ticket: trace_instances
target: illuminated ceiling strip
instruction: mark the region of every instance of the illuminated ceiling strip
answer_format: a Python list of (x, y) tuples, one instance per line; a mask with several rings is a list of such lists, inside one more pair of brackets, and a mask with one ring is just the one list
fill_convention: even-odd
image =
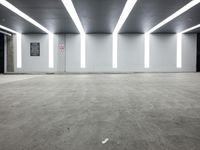
[(192, 27), (185, 30), (179, 33), (185, 34), (184, 33), (191, 31), (195, 29), (200, 28), (200, 24), (197, 25)]
[(7, 31), (12, 33), (16, 34), (19, 33), (11, 29), (4, 26), (0, 25), (0, 28)]
[(118, 35), (117, 35), (119, 32), (124, 23), (132, 10), (135, 5), (137, 1), (138, 0), (127, 0), (127, 1), (120, 17), (115, 28), (113, 32), (113, 57), (112, 66), (113, 68), (117, 68), (118, 66), (117, 61), (118, 53), (117, 55), (118, 44), (117, 46), (118, 42)]
[(47, 33), (51, 33), (51, 32), (36, 21), (21, 11), (13, 5), (7, 1), (5, 0), (0, 0), (0, 4), (1, 4), (10, 10), (26, 20), (37, 27), (43, 31)]
[(118, 34), (118, 33), (126, 20), (132, 10), (135, 5), (137, 1), (138, 0), (127, 0), (127, 1), (121, 15), (115, 28), (113, 34)]
[(11, 29), (4, 26), (0, 25), (0, 28), (6, 31), (16, 34), (17, 40), (17, 68), (22, 68), (22, 60), (21, 55), (22, 57), (21, 41), (21, 34)]
[(179, 33), (177, 33), (177, 68), (182, 68), (182, 34), (186, 33), (195, 29), (200, 28), (200, 24), (199, 24), (195, 26), (194, 26), (183, 31)]
[(81, 35), (81, 48), (80, 52), (81, 50), (80, 55), (81, 53), (80, 60), (80, 66), (81, 68), (85, 68), (86, 67), (85, 63), (86, 43), (85, 43), (86, 41), (85, 32), (80, 20), (77, 13), (75, 8), (71, 0), (62, 0), (63, 3), (65, 7), (72, 19), (75, 24), (75, 26), (76, 26), (78, 30)]
[(151, 33), (155, 31), (166, 24), (182, 14), (190, 9), (196, 5), (200, 3), (200, 0), (193, 0), (186, 5), (170, 16), (161, 22), (157, 25), (147, 32), (148, 33), (150, 34)]
[(75, 8), (71, 0), (62, 0), (63, 3), (66, 9), (74, 22), (77, 28), (80, 33), (81, 34), (85, 34), (85, 32), (82, 25), (77, 13)]
[[(43, 31), (49, 34), (49, 68), (53, 68), (54, 66), (54, 62), (53, 47), (54, 49), (53, 44), (53, 33), (52, 33), (47, 29), (36, 21), (24, 13), (13, 5), (7, 1), (5, 0), (0, 0), (0, 4), (1, 4), (16, 14), (23, 18), (27, 21), (29, 22)], [(18, 53), (18, 57), (21, 61), (20, 51)], [(16, 66), (22, 66), (19, 63), (21, 62), (16, 63), (19, 64)], [(21, 38), (21, 36), (16, 36), (19, 38)], [(19, 43), (20, 43), (18, 39), (18, 45), (19, 47)], [(17, 35), (19, 35), (18, 33)]]
[(0, 34), (1, 33), (5, 35), (11, 36), (13, 35), (9, 33), (4, 31), (0, 30)]

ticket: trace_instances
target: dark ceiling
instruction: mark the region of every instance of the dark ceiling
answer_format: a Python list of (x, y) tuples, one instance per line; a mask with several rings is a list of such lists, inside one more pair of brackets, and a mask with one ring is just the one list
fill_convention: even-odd
[[(86, 33), (112, 33), (115, 27), (124, 7), (126, 0), (72, 0), (80, 19)], [(78, 31), (74, 24), (72, 20), (61, 1), (62, 0), (7, 0), (12, 4), (34, 19), (45, 27), (49, 30), (54, 33), (78, 33)], [(149, 30), (192, 0), (138, 0), (138, 1), (121, 29), (120, 33), (143, 33)], [(155, 33), (174, 33), (190, 27), (200, 23), (200, 4), (199, 4), (179, 17), (170, 22), (156, 31)], [(4, 6), (0, 5), (0, 24), (15, 30), (19, 32), (26, 33), (44, 33), (42, 31), (28, 22), (7, 9)], [(200, 28), (191, 32), (200, 33)]]
[(10, 3), (14, 5), (22, 11), (34, 19), (49, 30), (50, 31), (54, 33), (79, 33), (76, 27), (61, 1), (62, 0), (8, 0)]
[(82, 23), (86, 33), (112, 33), (116, 25), (124, 7), (126, 2), (126, 0), (73, 0), (74, 5), (76, 9), (80, 19)]
[(12, 29), (21, 33), (43, 33), (43, 31), (42, 31), (22, 18), (17, 15), (6, 8), (4, 6), (0, 5), (0, 25), (2, 25)]
[[(180, 16), (176, 18), (156, 31), (156, 33), (175, 33), (180, 32), (184, 30), (194, 26), (198, 24), (200, 24), (200, 5), (197, 5), (194, 7), (190, 10), (189, 10)], [(200, 29), (196, 29), (198, 30), (194, 30), (191, 32), (197, 31), (195, 32), (199, 32), (200, 30)]]
[(120, 32), (123, 33), (143, 33), (148, 31), (162, 21), (168, 17), (186, 4), (192, 0), (138, 0), (136, 4), (125, 23), (122, 28)]

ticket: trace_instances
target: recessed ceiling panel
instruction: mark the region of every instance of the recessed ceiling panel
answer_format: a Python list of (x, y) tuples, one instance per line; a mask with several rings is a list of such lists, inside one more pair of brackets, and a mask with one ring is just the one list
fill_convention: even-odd
[[(155, 33), (175, 33), (180, 32), (184, 30), (189, 28), (198, 24), (200, 24), (200, 4), (197, 5), (191, 9), (180, 16), (176, 18), (167, 24), (162, 27), (163, 28), (158, 29)], [(198, 29), (196, 30), (194, 30), (189, 33), (193, 33), (199, 31)]]
[(84, 28), (86, 33), (112, 33), (118, 21), (126, 2), (126, 0), (72, 0)]
[(162, 21), (174, 13), (182, 7), (191, 1), (192, 0), (138, 0), (136, 4), (126, 21), (120, 32), (121, 33), (144, 33), (148, 31)]
[(43, 31), (33, 25), (22, 18), (11, 11), (5, 7), (1, 5), (0, 6), (0, 25), (2, 25), (6, 27), (16, 31), (20, 33), (44, 33)]
[(31, 17), (45, 27), (50, 31), (54, 33), (79, 33), (75, 25), (70, 16), (66, 10), (61, 0), (8, 0), (10, 3), (14, 5), (22, 11)]

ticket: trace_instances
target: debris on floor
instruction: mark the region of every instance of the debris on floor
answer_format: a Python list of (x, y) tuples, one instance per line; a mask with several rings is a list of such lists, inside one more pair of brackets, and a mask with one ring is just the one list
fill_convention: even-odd
[(102, 141), (102, 144), (106, 144), (109, 140), (107, 137), (106, 139)]

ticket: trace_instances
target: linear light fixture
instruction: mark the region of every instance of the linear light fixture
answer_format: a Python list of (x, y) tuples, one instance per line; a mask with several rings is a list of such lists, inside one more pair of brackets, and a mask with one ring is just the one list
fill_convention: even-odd
[(150, 66), (149, 61), (150, 63), (150, 55), (149, 57), (150, 51), (150, 35), (151, 34), (147, 33), (145, 35), (145, 47), (144, 45), (145, 49), (144, 63), (144, 67), (147, 68), (151, 67)]
[(7, 31), (12, 33), (16, 34), (19, 33), (11, 29), (4, 26), (0, 25), (0, 28)]
[(22, 57), (21, 43), (22, 39), (21, 41), (21, 33), (19, 33), (11, 29), (4, 26), (0, 25), (0, 28), (11, 33), (16, 34), (17, 40), (17, 68), (22, 68), (22, 60), (21, 55)]
[(117, 51), (118, 47), (117, 45), (118, 41), (117, 37), (118, 39), (118, 34), (121, 28), (129, 15), (135, 5), (137, 1), (138, 0), (127, 0), (127, 1), (124, 8), (123, 9), (122, 13), (113, 32), (113, 60), (112, 64), (113, 68), (117, 68), (118, 64), (117, 63)]
[(4, 31), (0, 30), (0, 34), (1, 33), (8, 36), (12, 36), (13, 35), (9, 33)]
[(183, 34), (190, 31), (191, 31), (195, 29), (200, 28), (200, 24), (196, 25), (181, 32), (179, 32)]
[[(149, 35), (147, 34), (150, 34), (166, 24), (182, 14), (190, 9), (196, 5), (200, 3), (200, 0), (193, 0), (187, 4), (183, 7), (167, 18), (158, 24), (147, 32), (146, 31), (145, 38), (145, 63), (144, 67), (147, 68), (149, 68), (149, 62), (150, 64), (149, 57), (150, 52), (149, 41)], [(177, 67), (180, 67), (180, 60), (181, 62), (180, 56), (181, 52), (180, 54), (180, 49), (179, 47), (179, 51), (177, 48), (177, 57), (180, 57), (177, 60)], [(180, 41), (180, 37), (182, 37), (181, 35), (177, 35), (177, 43), (179, 39), (179, 43)], [(180, 47), (180, 45), (178, 46)], [(179, 60), (179, 64), (178, 62)]]
[(49, 68), (53, 68), (54, 67), (54, 63), (53, 58), (54, 60), (53, 49), (53, 33), (52, 33), (47, 29), (36, 21), (24, 13), (13, 5), (7, 1), (5, 0), (0, 0), (0, 4), (1, 4), (10, 10), (26, 20), (46, 33), (50, 34), (49, 35)]
[(10, 10), (15, 13), (29, 22), (42, 30), (47, 33), (51, 33), (51, 32), (36, 21), (24, 13), (13, 5), (7, 1), (5, 0), (0, 0), (0, 4), (1, 4)]
[(148, 33), (150, 34), (151, 33), (155, 31), (166, 24), (182, 14), (190, 9), (196, 5), (200, 3), (200, 0), (193, 0), (187, 4), (183, 7), (167, 18), (158, 24), (147, 32)]
[(81, 53), (80, 59), (80, 63), (81, 61), (80, 66), (81, 68), (85, 68), (86, 67), (85, 64), (85, 48), (86, 50), (85, 45), (86, 47), (85, 40), (85, 32), (82, 25), (77, 13), (75, 8), (71, 0), (62, 0), (63, 3), (65, 7), (72, 19), (76, 26), (78, 30), (81, 35), (81, 48), (80, 52), (81, 50), (80, 55)]
[(199, 24), (197, 25), (196, 25), (185, 30), (180, 32), (181, 33), (177, 33), (177, 68), (182, 68), (182, 34), (186, 33), (187, 32), (191, 31), (195, 29), (200, 28), (200, 24)]

